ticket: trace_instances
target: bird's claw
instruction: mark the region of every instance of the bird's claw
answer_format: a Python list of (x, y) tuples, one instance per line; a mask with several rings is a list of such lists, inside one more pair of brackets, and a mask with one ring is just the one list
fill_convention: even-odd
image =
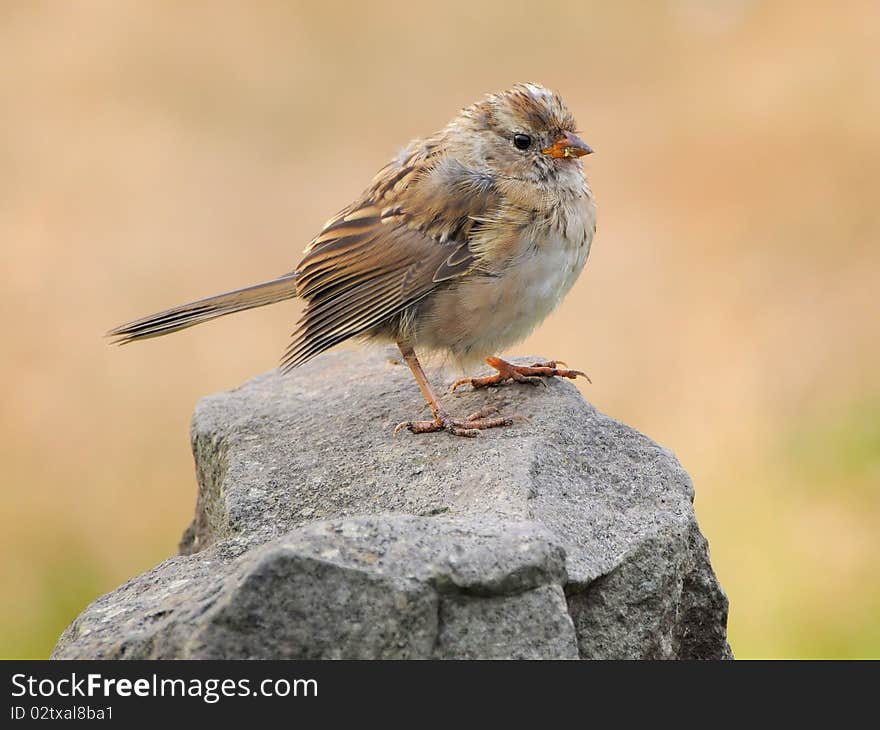
[(481, 430), (511, 425), (515, 419), (511, 417), (500, 416), (490, 417), (498, 412), (498, 407), (488, 405), (462, 419), (454, 418), (440, 411), (433, 420), (415, 421), (405, 421), (398, 424), (394, 430), (394, 436), (400, 431), (406, 429), (414, 433), (424, 433), (445, 430), (456, 436), (469, 437), (477, 437)]
[(592, 382), (589, 377), (582, 371), (558, 367), (566, 363), (557, 360), (535, 363), (529, 366), (521, 366), (512, 364), (498, 358), (488, 358), (486, 362), (499, 371), (491, 376), (464, 378), (455, 381), (451, 387), (450, 392), (454, 393), (462, 385), (469, 384), (476, 389), (484, 387), (495, 387), (509, 381), (546, 386), (545, 378), (554, 376), (572, 379), (583, 376), (588, 382)]

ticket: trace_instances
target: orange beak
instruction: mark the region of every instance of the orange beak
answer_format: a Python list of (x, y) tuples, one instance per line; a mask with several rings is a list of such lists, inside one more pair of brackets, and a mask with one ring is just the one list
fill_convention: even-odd
[(552, 146), (541, 150), (543, 154), (549, 155), (555, 158), (581, 157), (592, 153), (593, 149), (576, 135), (572, 133), (565, 132), (562, 137), (555, 142)]

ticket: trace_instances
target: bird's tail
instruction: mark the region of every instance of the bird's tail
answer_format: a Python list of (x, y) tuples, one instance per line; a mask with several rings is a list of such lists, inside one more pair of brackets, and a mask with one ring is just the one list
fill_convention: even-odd
[(291, 273), (270, 281), (217, 295), (171, 308), (116, 327), (107, 333), (116, 345), (160, 336), (181, 330), (221, 316), (279, 302), (296, 296), (296, 273)]

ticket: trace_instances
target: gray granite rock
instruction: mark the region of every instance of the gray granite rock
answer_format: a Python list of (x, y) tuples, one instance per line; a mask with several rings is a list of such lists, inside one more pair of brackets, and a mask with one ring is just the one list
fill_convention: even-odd
[[(262, 375), (235, 390), (202, 399), (193, 417), (192, 440), (200, 488), (195, 519), (184, 535), (179, 554), (92, 603), (61, 636), (53, 656), (63, 658), (730, 658), (726, 637), (727, 600), (716, 579), (692, 509), (693, 485), (673, 454), (632, 429), (596, 411), (569, 382), (551, 380), (545, 388), (519, 385), (447, 396), (447, 409), (466, 415), (489, 402), (521, 417), (512, 427), (486, 431), (473, 440), (443, 434), (391, 434), (395, 423), (421, 414), (421, 396), (406, 367), (375, 351), (330, 353), (287, 376)], [(450, 377), (434, 372), (433, 379), (441, 387)]]

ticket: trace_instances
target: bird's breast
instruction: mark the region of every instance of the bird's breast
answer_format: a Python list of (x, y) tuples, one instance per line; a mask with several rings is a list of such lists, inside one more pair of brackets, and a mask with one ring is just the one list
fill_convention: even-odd
[(508, 259), (489, 275), (475, 273), (464, 276), (449, 288), (439, 291), (426, 301), (418, 330), (419, 344), (423, 347), (450, 351), (463, 361), (476, 360), (500, 352), (523, 339), (556, 308), (571, 288), (582, 270), (588, 257), (595, 227), (595, 215), (592, 201), (588, 199), (584, 205), (573, 205), (538, 218), (522, 230)]

